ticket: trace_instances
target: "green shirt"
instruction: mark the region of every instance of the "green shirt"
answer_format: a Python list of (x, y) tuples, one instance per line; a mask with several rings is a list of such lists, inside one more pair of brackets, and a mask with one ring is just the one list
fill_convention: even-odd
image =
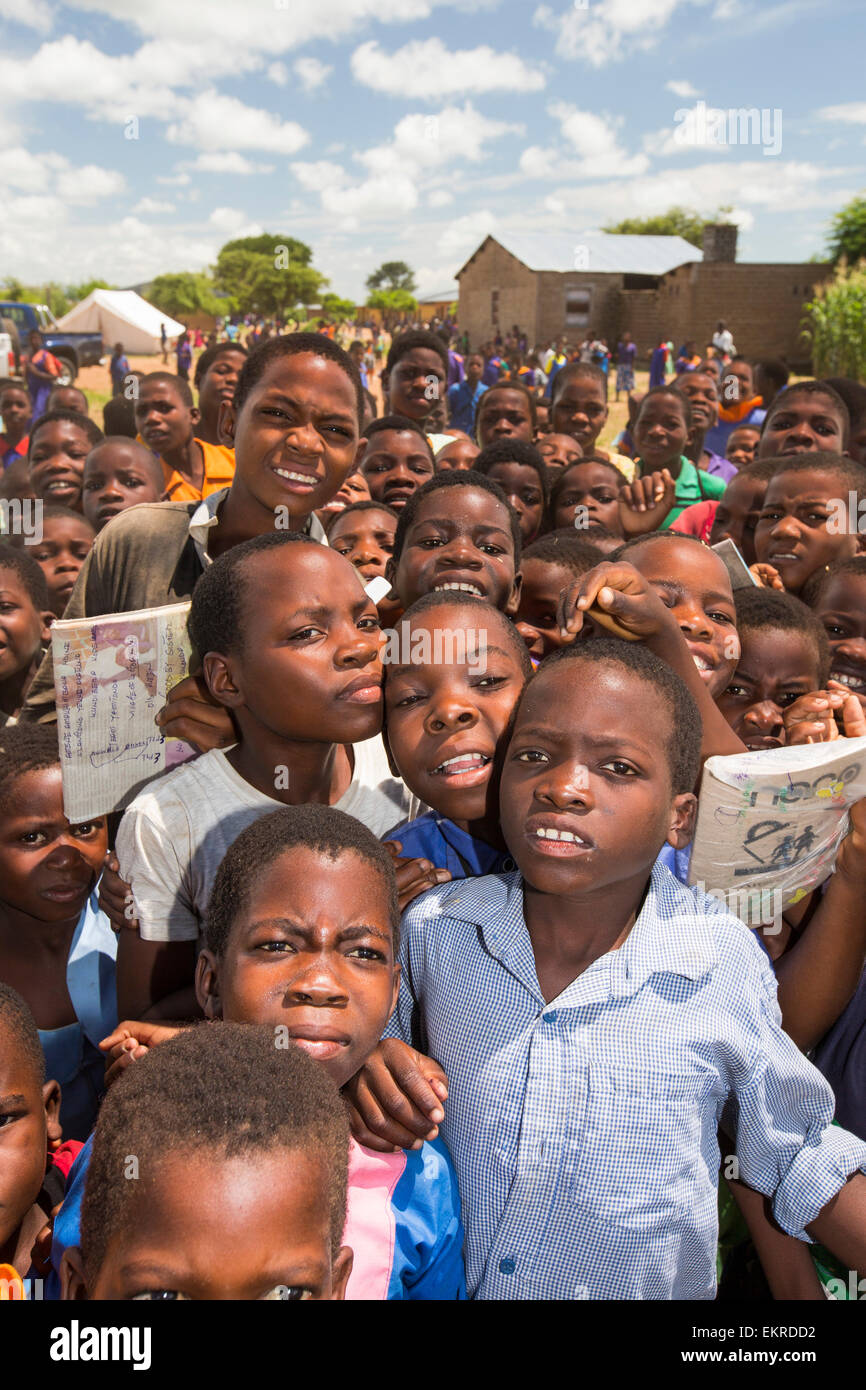
[[(680, 473), (676, 480), (675, 504), (662, 523), (660, 529), (668, 529), (686, 507), (699, 502), (719, 499), (727, 486), (725, 480), (699, 469), (685, 456), (680, 457)], [(642, 461), (638, 458), (636, 476), (643, 476)]]

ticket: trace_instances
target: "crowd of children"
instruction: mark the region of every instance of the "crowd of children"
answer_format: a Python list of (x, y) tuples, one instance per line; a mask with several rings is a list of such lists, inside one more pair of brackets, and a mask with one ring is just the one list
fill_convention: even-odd
[[(0, 568), (0, 1276), (13, 1291), (42, 1278), (47, 1297), (67, 1299), (712, 1299), (721, 1292), (768, 1299), (839, 1297), (840, 1271), (866, 1272), (866, 808), (854, 802), (831, 876), (762, 932), (688, 879), (705, 760), (865, 737), (866, 724), (866, 388), (853, 381), (789, 380), (784, 367), (737, 358), (722, 323), (709, 356), (690, 342), (643, 396), (635, 394), (635, 345), (626, 333), (616, 349), (616, 388), (629, 398), (629, 423), (612, 448), (598, 445), (608, 418), (608, 352), (592, 333), (571, 361), (559, 342), (531, 354), (522, 338), (457, 354), (451, 330), (398, 333), (384, 358), (306, 331), (213, 343), (180, 370), (130, 374), (97, 427), (83, 392), (15, 379), (1, 384)], [(192, 744), (191, 759), (136, 786), (124, 806), (81, 823), (66, 818), (50, 625), (186, 602), (192, 665), (156, 717), (160, 734)], [(380, 363), (384, 415), (368, 388)]]

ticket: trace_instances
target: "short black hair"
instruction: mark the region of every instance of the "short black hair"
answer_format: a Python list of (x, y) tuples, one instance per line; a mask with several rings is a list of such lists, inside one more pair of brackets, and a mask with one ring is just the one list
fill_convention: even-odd
[(64, 408), (59, 408), (46, 411), (33, 422), (29, 430), (28, 461), (31, 457), (37, 432), (45, 425), (59, 421), (68, 421), (75, 425), (85, 433), (92, 447), (104, 437), (103, 433), (95, 423), (88, 417), (79, 412)]
[(6, 803), (17, 780), (29, 773), (60, 766), (57, 726), (24, 723), (0, 728), (0, 807)]
[(245, 359), (248, 355), (247, 349), (239, 343), (233, 343), (229, 339), (213, 345), (205, 349), (197, 360), (194, 376), (194, 386), (198, 390), (205, 375), (214, 362), (221, 356), (231, 352), (241, 354)]
[(498, 483), (473, 469), (467, 470), (448, 470), (436, 474), (410, 495), (400, 514), (394, 540), (393, 560), (396, 564), (402, 553), (407, 532), (414, 523), (418, 510), (428, 496), (444, 488), (471, 486), (489, 493), (505, 508), (509, 516), (515, 561), (515, 571), (519, 568), (521, 553), (521, 540), (519, 518)]
[(532, 427), (535, 429), (537, 420), (535, 396), (519, 381), (500, 380), (489, 386), (479, 399), (476, 409), (475, 432), (477, 437), (478, 427), (478, 420), (481, 413), (482, 405), (486, 403), (492, 395), (500, 391), (511, 391), (522, 395), (526, 401)]
[(550, 493), (550, 479), (548, 470), (544, 459), (535, 445), (527, 441), (511, 437), (496, 439), (485, 446), (472, 462), (473, 470), (488, 475), (494, 466), (505, 463), (514, 463), (534, 469), (537, 473), (545, 507), (547, 506)]
[(394, 519), (395, 525), (399, 518), (399, 513), (388, 504), (369, 498), (350, 504), (341, 510), (326, 515), (324, 525), (326, 533), (329, 536), (336, 523), (351, 514), (372, 510), (383, 512)]
[(801, 596), (804, 603), (811, 608), (817, 607), (824, 590), (833, 578), (840, 574), (850, 574), (860, 578), (866, 578), (866, 554), (861, 553), (851, 557), (836, 560), (814, 572), (808, 579), (803, 588)]
[(604, 561), (605, 555), (588, 541), (580, 537), (570, 528), (559, 528), (537, 540), (527, 547), (523, 554), (523, 561), (533, 559), (561, 566), (577, 577), (582, 575)]
[(780, 359), (761, 359), (755, 365), (755, 372), (760, 371), (779, 391), (786, 387), (790, 376), (790, 368)]
[(299, 332), (271, 338), (260, 344), (250, 352), (241, 370), (235, 390), (233, 401), (235, 411), (239, 413), (252, 389), (257, 385), (271, 363), (279, 358), (305, 353), (327, 359), (339, 367), (349, 379), (355, 391), (357, 420), (360, 427), (364, 413), (364, 396), (359, 369), (349, 354), (324, 334), (309, 332)]
[(439, 335), (428, 330), (410, 330), (397, 335), (392, 341), (385, 364), (385, 374), (389, 376), (394, 367), (413, 350), (420, 349), (437, 353), (442, 363), (447, 378), (449, 367), (448, 349)]
[[(756, 458), (749, 464), (739, 467), (733, 478), (756, 478), (768, 481), (788, 459), (775, 457), (763, 459)], [(746, 428), (755, 429), (759, 427), (739, 425), (730, 435), (729, 439), (740, 429)], [(833, 455), (834, 460), (837, 455)]]
[(43, 570), (33, 557), (20, 547), (19, 540), (23, 542), (24, 538), (16, 536), (4, 539), (0, 546), (0, 569), (14, 573), (37, 612), (50, 611), (51, 607), (47, 583)]
[(682, 409), (687, 430), (691, 430), (693, 426), (693, 418), (690, 401), (685, 394), (675, 389), (672, 383), (652, 387), (643, 398), (638, 409), (635, 421), (635, 429), (648, 402), (649, 401), (660, 396), (669, 396), (677, 400)]
[(405, 416), (396, 413), (373, 419), (363, 432), (362, 438), (368, 440), (378, 434), (386, 431), (401, 432), (410, 432), (417, 435), (423, 440), (425, 447), (433, 460), (433, 452), (427, 434), (419, 424)]
[[(280, 809), (257, 819), (232, 842), (217, 870), (207, 909), (204, 940), (206, 947), (220, 959), (225, 955), (234, 923), (247, 906), (264, 871), (287, 851), (297, 847), (306, 848), (335, 860), (345, 854), (352, 854), (368, 863), (381, 878), (388, 902), (388, 914), (396, 958), (400, 917), (393, 860), (388, 850), (363, 823), (335, 807), (310, 803)], [(286, 884), (286, 896), (291, 898), (291, 884)]]
[(851, 429), (857, 428), (866, 417), (866, 385), (850, 378), (837, 377), (823, 379), (823, 385), (832, 389), (843, 401), (848, 409)]
[[(53, 396), (59, 391), (72, 391), (83, 398), (86, 404), (88, 404), (86, 393), (80, 388), (75, 386), (71, 383), (66, 383), (54, 386), (47, 399), (48, 409), (52, 408), (50, 403)], [(75, 413), (87, 413), (83, 411)], [(75, 407), (66, 407), (73, 409)]]
[(176, 392), (180, 399), (187, 408), (192, 409), (195, 404), (191, 387), (187, 380), (173, 373), (161, 370), (157, 370), (146, 374), (139, 378), (139, 387), (151, 381), (167, 384)]
[[(54, 519), (67, 521), (72, 520), (82, 525), (95, 536), (95, 531), (91, 523), (82, 513), (62, 504), (50, 503), (43, 506), (41, 514), (44, 529), (44, 523)], [(8, 543), (18, 549), (22, 549), (29, 544), (27, 538), (20, 532), (7, 536)]]
[[(90, 450), (85, 461), (85, 476), (87, 472), (87, 467), (94, 452), (104, 446), (118, 446), (127, 447), (133, 445), (140, 460), (141, 467), (149, 469), (153, 480), (159, 483), (161, 491), (164, 487), (164, 475), (162, 461), (145, 444), (141, 443), (135, 438), (120, 434), (108, 435)], [(43, 514), (47, 516), (47, 507)]]
[(621, 487), (627, 484), (627, 478), (615, 464), (596, 455), (590, 455), (568, 464), (562, 469), (556, 470), (557, 475), (553, 480), (550, 492), (548, 513), (552, 516), (558, 504), (560, 497), (566, 486), (566, 477), (575, 468), (588, 463), (607, 469), (613, 474), (616, 484)]
[(138, 432), (135, 420), (135, 401), (121, 394), (112, 397), (103, 407), (103, 420), (106, 436), (110, 435), (114, 437), (122, 436), (128, 438), (136, 439)]
[(18, 391), (32, 401), (32, 396), (26, 384), (22, 381), (18, 381), (12, 378), (4, 378), (0, 383), (0, 399), (8, 391), (13, 390)]
[[(194, 1167), (206, 1152), (209, 1162), (285, 1150), (314, 1154), (329, 1198), (332, 1257), (340, 1247), (345, 1223), (349, 1137), (348, 1120), (340, 1096), (323, 1069), (299, 1047), (279, 1045), (273, 1026), (216, 1022), (192, 1026), (155, 1048), (121, 1076), (105, 1096), (96, 1126), (81, 1211), (81, 1250), (87, 1282), (95, 1282), (113, 1238), (128, 1228), (130, 1208), (139, 1194), (153, 1190), (161, 1164), (172, 1154), (186, 1154)], [(123, 1179), (129, 1154), (138, 1159), (138, 1182)]]
[(533, 668), (527, 647), (510, 618), (485, 599), (465, 592), (449, 590), (435, 590), (424, 595), (413, 603), (403, 614), (401, 622), (408, 622), (432, 609), (444, 607), (459, 607), (477, 611), (479, 622), (499, 621), (499, 625), (517, 658), (524, 675), (528, 680)]
[(247, 562), (254, 555), (290, 544), (300, 544), (319, 547), (321, 543), (302, 533), (283, 531), (275, 531), (254, 537), (228, 549), (204, 570), (193, 591), (187, 625), (193, 648), (201, 660), (209, 652), (224, 654), (242, 651), (244, 642), (244, 605), (249, 601), (256, 602), (256, 597), (244, 575)]
[(37, 1027), (33, 1014), (25, 1000), (13, 987), (0, 980), (0, 1034), (3, 1052), (6, 1056), (14, 1046), (19, 1048), (39, 1087), (43, 1086), (46, 1076), (46, 1065)]
[(620, 665), (654, 688), (667, 706), (670, 716), (670, 727), (663, 746), (670, 773), (672, 789), (675, 794), (694, 791), (701, 763), (702, 722), (697, 703), (682, 678), (641, 643), (606, 637), (594, 637), (590, 640), (565, 646), (552, 653), (544, 659), (530, 684), (543, 677), (560, 661), (576, 661), (591, 665), (608, 664)]
[(629, 552), (650, 542), (661, 541), (679, 541), (684, 540), (688, 543), (698, 544), (705, 550), (711, 549), (700, 538), (686, 533), (676, 532), (669, 530), (658, 530), (633, 537), (623, 542), (621, 546), (608, 557), (612, 561), (628, 557)]
[(778, 457), (774, 461), (777, 465), (773, 477), (788, 473), (816, 472), (833, 475), (846, 483), (850, 490), (856, 492), (858, 503), (866, 499), (866, 466), (847, 456), (826, 451), (811, 451), (788, 456)]
[(822, 624), (807, 605), (794, 595), (757, 586), (735, 590), (734, 597), (737, 631), (741, 638), (747, 633), (757, 633), (772, 630), (794, 633), (805, 638), (814, 652), (819, 688), (824, 686), (830, 672), (830, 651), (827, 636)]
[(567, 380), (589, 379), (595, 381), (601, 388), (606, 400), (607, 396), (607, 377), (600, 367), (593, 363), (576, 361), (564, 364), (556, 373), (551, 384), (550, 406), (554, 405), (557, 397)]
[(805, 380), (786, 387), (777, 394), (771, 402), (761, 428), (761, 435), (765, 434), (774, 415), (787, 407), (793, 397), (808, 397), (818, 395), (826, 397), (830, 401), (834, 411), (838, 414), (842, 428), (842, 449), (846, 448), (849, 440), (851, 422), (848, 408), (842, 397), (829, 382), (821, 380)]

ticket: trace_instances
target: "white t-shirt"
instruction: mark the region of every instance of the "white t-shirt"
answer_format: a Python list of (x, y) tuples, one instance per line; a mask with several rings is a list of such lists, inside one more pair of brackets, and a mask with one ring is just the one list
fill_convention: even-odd
[[(214, 749), (154, 781), (135, 798), (121, 819), (116, 844), (121, 876), (131, 885), (142, 939), (154, 941), (198, 940), (216, 872), (229, 846), (250, 823), (286, 805), (258, 790), (239, 775), (231, 765), (224, 750)], [(380, 735), (354, 745), (354, 774), (349, 788), (335, 806), (366, 825), (379, 839), (405, 819), (414, 819), (423, 808), (400, 779), (391, 774)]]

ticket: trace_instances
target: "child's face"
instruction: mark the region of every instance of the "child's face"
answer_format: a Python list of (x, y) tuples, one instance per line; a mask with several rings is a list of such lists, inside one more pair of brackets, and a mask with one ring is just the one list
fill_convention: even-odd
[(70, 409), (86, 415), (90, 414), (87, 398), (83, 392), (72, 386), (62, 386), (54, 389), (49, 396), (48, 409)]
[(842, 420), (833, 401), (820, 393), (790, 396), (787, 391), (780, 394), (760, 438), (757, 454), (761, 458), (775, 458), (812, 451), (825, 451), (842, 453), (844, 442), (844, 428)]
[(481, 398), (476, 409), (476, 434), (481, 447), (498, 439), (513, 437), (532, 442), (533, 428), (529, 404), (523, 392), (504, 388), (490, 388)]
[(443, 400), (446, 384), (446, 376), (442, 359), (436, 350), (424, 348), (413, 348), (393, 368), (388, 379), (388, 392), (390, 413), (403, 415), (418, 422), (425, 420), (437, 402)]
[(519, 518), (522, 543), (526, 545), (537, 536), (541, 528), (544, 512), (544, 497), (538, 471), (533, 467), (515, 462), (504, 462), (493, 465), (488, 472), (488, 476), (500, 485)]
[(87, 1296), (91, 1300), (319, 1300), (342, 1299), (352, 1260), (347, 1246), (332, 1260), (329, 1200), (320, 1155), (277, 1147), (271, 1151), (208, 1155), (207, 1182), (201, 1182), (201, 1155), (194, 1150), (166, 1152), (150, 1175), (144, 1192), (132, 1195), (123, 1228), (109, 1243), (105, 1257)]
[(752, 463), (757, 455), (758, 446), (760, 439), (760, 431), (752, 427), (743, 427), (732, 432), (729, 437), (726, 452), (726, 458), (740, 469), (745, 469)]
[(591, 378), (578, 377), (568, 379), (558, 392), (550, 413), (553, 432), (571, 436), (580, 446), (584, 455), (591, 453), (608, 416), (608, 406), (601, 384)]
[(433, 476), (434, 464), (425, 440), (413, 431), (382, 430), (369, 438), (362, 459), (362, 470), (374, 500), (383, 502), (399, 510), (404, 507), (409, 496)]
[(471, 469), (474, 461), (480, 451), (475, 441), (459, 438), (436, 454), (435, 471), (454, 470), (463, 471)]
[(409, 626), (409, 647), (431, 658), (402, 666), (388, 664), (386, 671), (387, 736), (391, 752), (403, 778), (414, 794), (442, 815), (464, 825), (495, 812), (503, 740), (525, 682), (524, 673), (498, 622), (485, 623), (483, 615), (444, 605), (417, 616)]
[(723, 561), (709, 549), (689, 540), (670, 540), (645, 543), (628, 554), (627, 558), (658, 591), (665, 605), (672, 610), (700, 675), (714, 699), (726, 688), (739, 658), (740, 648), (736, 630), (735, 610), (729, 575)]
[(96, 531), (101, 530), (111, 519), (122, 511), (140, 503), (150, 503), (159, 501), (163, 491), (162, 478), (157, 479), (156, 472), (162, 468), (148, 463), (146, 452), (132, 440), (125, 444), (114, 443), (97, 446), (88, 457), (85, 465), (82, 498), (84, 515)]
[(689, 400), (695, 430), (705, 433), (717, 423), (718, 415), (718, 387), (715, 377), (701, 373), (683, 373), (677, 381), (676, 389)]
[(107, 846), (106, 822), (99, 818), (74, 826), (63, 815), (61, 771), (59, 766), (24, 773), (16, 780), (5, 799), (0, 825), (0, 890), (3, 902), (17, 911), (46, 924), (66, 922), (78, 917), (102, 868)]
[(5, 428), (12, 427), (16, 430), (25, 424), (30, 417), (32, 408), (29, 395), (22, 390), (10, 387), (5, 389), (0, 396), (0, 414), (3, 420)]
[(722, 381), (722, 398), (726, 405), (748, 400), (754, 395), (754, 381), (751, 367), (746, 362), (734, 361), (728, 366)]
[(281, 739), (323, 743), (355, 743), (375, 736), (382, 729), (382, 638), (376, 607), (365, 595), (357, 570), (326, 546), (289, 545), (250, 557), (245, 578), (249, 598), (244, 607), (245, 628), (242, 651), (204, 660), (207, 681), (217, 698), (249, 719), (251, 727)]
[(145, 379), (140, 382), (140, 394), (135, 403), (135, 419), (138, 430), (145, 443), (156, 455), (163, 456), (183, 448), (193, 436), (198, 412), (185, 404), (178, 391), (168, 381), (149, 381)]
[(718, 504), (710, 536), (710, 544), (715, 545), (727, 538), (735, 543), (749, 566), (757, 561), (754, 542), (755, 532), (767, 486), (766, 480), (751, 477), (745, 472), (737, 475), (728, 485)]
[(763, 629), (758, 632), (743, 633), (741, 658), (730, 683), (716, 700), (718, 707), (731, 727), (751, 751), (784, 746), (786, 739), (782, 712), (800, 696), (819, 688), (820, 676), (815, 646), (807, 637), (790, 631)]
[[(553, 528), (574, 526), (576, 515), (583, 524), (578, 529), (588, 530), (594, 525), (603, 525), (618, 537), (622, 535), (618, 502), (619, 486), (615, 475), (601, 463), (587, 461), (571, 465), (563, 476), (563, 482), (553, 514)], [(578, 507), (584, 510), (578, 514)]]
[(579, 461), (582, 456), (582, 448), (573, 437), (565, 434), (550, 433), (545, 435), (537, 441), (537, 446), (544, 459), (548, 469), (564, 469)]
[(305, 514), (323, 508), (336, 494), (347, 477), (356, 470), (358, 435), (357, 399), (354, 386), (344, 370), (333, 361), (305, 352), (273, 359), (247, 397), (237, 417), (231, 404), (225, 403), (220, 427), (225, 438), (234, 443), (236, 463), (235, 484), (264, 510), (273, 513), (278, 506), (287, 508), (290, 514)]
[(370, 508), (349, 515), (334, 522), (328, 536), (330, 548), (346, 558), (359, 570), (365, 582), (379, 575), (384, 575), (387, 562), (392, 553), (396, 522), (395, 518), (388, 513)]
[(514, 545), (509, 515), (504, 505), (483, 489), (470, 486), (440, 488), (424, 499), (405, 538), (402, 552), (392, 575), (390, 565), (387, 573), (405, 608), (426, 593), (449, 588), (461, 588), (487, 600), (506, 613), (516, 609), (520, 580), (515, 571)]
[(198, 392), (199, 409), (202, 417), (217, 422), (223, 401), (232, 401), (240, 372), (246, 359), (243, 353), (228, 350), (222, 353), (214, 360), (201, 381)]
[(541, 670), (527, 687), (504, 763), (500, 796), (501, 823), (507, 846), (528, 884), (538, 892), (578, 898), (631, 880), (644, 881), (664, 841), (684, 846), (695, 797), (673, 794), (666, 752), (659, 749), (670, 728), (670, 711), (651, 685), (619, 666), (599, 664), (579, 669), (566, 661)]
[(222, 960), (204, 950), (197, 971), (197, 996), (206, 1015), (240, 1023), (270, 1024), (287, 1030), (287, 1036), (324, 1067), (338, 1088), (353, 1077), (377, 1045), (397, 1001), (399, 968), (395, 963), (387, 893), (381, 874), (367, 861), (348, 851), (336, 858), (300, 845), (289, 849), (262, 872), (244, 909), (233, 924)]
[(32, 600), (14, 571), (0, 568), (0, 684), (26, 670), (39, 652), (41, 644), (49, 640), (49, 624), (53, 617), (51, 612), (40, 613), (35, 609)]
[(847, 518), (847, 483), (831, 472), (817, 469), (813, 471), (777, 474), (769, 482), (755, 533), (755, 549), (759, 561), (769, 563), (777, 569), (787, 590), (798, 593), (812, 573), (835, 560), (853, 556), (861, 547), (862, 537), (847, 526), (837, 533), (828, 529), (828, 522), (835, 518), (840, 502)]
[[(0, 1263), (14, 1263), (16, 1236), (23, 1220), (32, 1208), (40, 1191), (45, 1174), (50, 1126), (52, 1139), (61, 1137), (57, 1121), (59, 1106), (59, 1089), (56, 1082), (40, 1083), (32, 1062), (6, 1028), (0, 1025)], [(25, 1275), (26, 1267), (18, 1271)]]
[(47, 502), (56, 503), (80, 510), (84, 463), (91, 446), (88, 437), (80, 427), (67, 420), (54, 420), (40, 427), (31, 439), (29, 466), (30, 478), (35, 495)]
[(347, 477), (336, 494), (321, 510), (324, 515), (340, 512), (356, 501), (369, 500), (371, 496), (369, 487), (365, 476), (358, 470)]
[(647, 398), (640, 411), (634, 432), (635, 444), (645, 472), (660, 470), (678, 461), (683, 454), (689, 439), (689, 432), (681, 402), (676, 393), (671, 392)]
[(557, 604), (562, 591), (574, 581), (574, 574), (565, 567), (549, 561), (529, 557), (522, 562), (523, 580), (515, 623), (526, 644), (535, 666), (546, 656), (571, 640), (562, 638), (556, 615)]
[(49, 590), (52, 610), (57, 617), (62, 616), (82, 565), (93, 544), (94, 539), (93, 528), (85, 516), (78, 519), (62, 517), (52, 517), (44, 519), (42, 540), (28, 549), (43, 571)]
[(866, 709), (866, 576), (842, 573), (832, 577), (823, 589), (814, 607), (814, 612), (825, 628), (831, 649), (831, 678), (850, 688)]

